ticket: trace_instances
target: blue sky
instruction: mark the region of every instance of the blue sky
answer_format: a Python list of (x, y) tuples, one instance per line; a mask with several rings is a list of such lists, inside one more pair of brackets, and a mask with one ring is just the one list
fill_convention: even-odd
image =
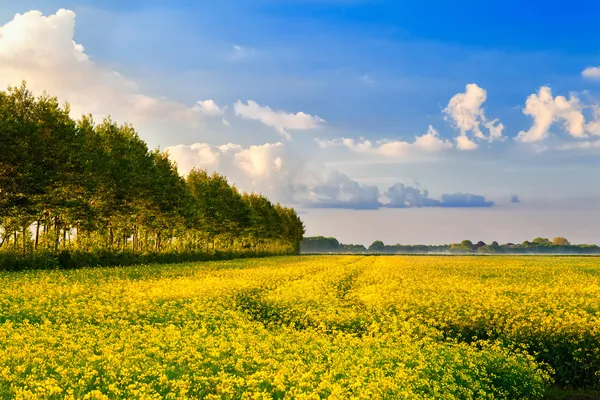
[[(0, 2), (0, 25), (12, 24), (23, 42), (13, 43), (0, 36), (0, 57), (5, 66), (3, 85), (26, 79), (37, 88), (44, 88), (73, 104), (75, 108), (132, 122), (152, 147), (169, 148), (179, 165), (199, 166), (225, 173), (242, 189), (261, 191), (300, 210), (310, 234), (337, 235), (344, 241), (368, 243), (378, 237), (388, 242), (445, 242), (459, 239), (520, 241), (535, 236), (569, 235), (575, 241), (600, 242), (600, 227), (591, 226), (589, 215), (598, 213), (599, 146), (595, 111), (600, 102), (600, 71), (583, 74), (584, 69), (600, 66), (600, 42), (595, 31), (600, 4), (590, 1), (562, 3), (508, 1), (498, 2), (453, 1), (401, 2), (370, 0), (127, 1), (38, 1)], [(495, 206), (486, 208), (465, 200), (463, 208), (444, 207), (440, 196), (454, 193), (481, 195)], [(21, 67), (16, 48), (27, 49), (30, 59), (53, 58), (56, 69)], [(466, 102), (460, 94), (484, 95), (486, 100), (468, 110), (479, 128), (463, 132)], [(529, 96), (540, 96), (542, 86), (551, 89), (550, 103), (541, 108), (532, 103), (529, 114), (524, 112)], [(386, 198), (387, 189), (399, 182), (418, 191), (404, 190), (399, 198)], [(86, 61), (71, 58), (71, 39), (85, 48)], [(533, 132), (534, 115), (551, 120), (551, 128)], [(50, 23), (43, 19), (63, 8), (75, 12)], [(13, 17), (33, 10), (42, 11), (27, 24)], [(493, 137), (486, 124), (502, 125), (501, 136)], [(467, 138), (477, 149), (459, 148), (459, 136)], [(396, 221), (411, 221), (412, 229), (398, 231)], [(516, 139), (520, 132), (530, 132), (527, 141)], [(522, 201), (517, 205), (508, 201), (515, 193)], [(211, 100), (217, 108), (206, 103), (193, 109), (196, 102)], [(514, 232), (502, 224), (514, 220)], [(417, 136), (430, 140), (415, 146)], [(58, 56), (44, 52), (56, 46)], [(406, 204), (393, 210), (385, 204)], [(445, 229), (437, 226), (443, 216)], [(470, 93), (465, 85), (475, 84)], [(219, 148), (230, 143), (238, 147)]]

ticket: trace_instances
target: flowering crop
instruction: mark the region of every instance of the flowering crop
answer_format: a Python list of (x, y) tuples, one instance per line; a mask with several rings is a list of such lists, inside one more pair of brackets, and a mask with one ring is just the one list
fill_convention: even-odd
[(599, 381), (600, 295), (600, 268), (593, 258), (479, 257), (399, 257), (307, 256), (156, 266), (86, 269), (66, 271), (36, 271), (0, 274), (0, 398), (145, 399), (215, 398), (246, 399), (277, 398), (395, 398), (416, 399), (541, 398), (553, 380), (567, 386), (592, 386)]

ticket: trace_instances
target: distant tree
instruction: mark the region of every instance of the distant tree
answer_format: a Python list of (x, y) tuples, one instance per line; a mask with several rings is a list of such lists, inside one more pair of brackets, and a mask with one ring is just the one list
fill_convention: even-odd
[(466, 249), (472, 249), (473, 247), (473, 243), (469, 240), (464, 240), (461, 242), (461, 246)]
[(379, 240), (375, 240), (371, 245), (368, 250), (370, 251), (374, 251), (376, 252), (384, 250), (385, 246), (383, 242)]
[(532, 243), (538, 245), (545, 245), (550, 244), (550, 240), (546, 238), (536, 237), (537, 238), (533, 239)]
[(499, 245), (500, 244), (496, 241), (493, 241), (491, 244), (491, 246), (498, 247)]
[(335, 252), (340, 251), (342, 246), (337, 239), (331, 237), (327, 237), (320, 236), (316, 237), (310, 237), (304, 238), (301, 244), (301, 249), (306, 252)]
[(562, 237), (555, 237), (552, 242), (553, 245), (566, 246), (570, 245), (570, 243), (566, 238)]

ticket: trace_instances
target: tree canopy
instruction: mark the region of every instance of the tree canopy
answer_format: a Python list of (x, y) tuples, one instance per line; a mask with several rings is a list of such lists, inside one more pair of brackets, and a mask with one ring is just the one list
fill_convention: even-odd
[(221, 175), (195, 169), (185, 178), (179, 175), (176, 166), (163, 151), (149, 149), (130, 124), (120, 125), (108, 118), (97, 124), (91, 115), (86, 115), (77, 120), (71, 118), (68, 104), (61, 106), (57, 99), (46, 94), (36, 97), (24, 84), (19, 87), (12, 87), (0, 92), (0, 213), (0, 251), (28, 254), (40, 251), (55, 252), (71, 250), (90, 251), (101, 249), (117, 252), (131, 252), (270, 251), (278, 253), (298, 253), (304, 232), (303, 223), (293, 209), (272, 203), (260, 194), (241, 193)]

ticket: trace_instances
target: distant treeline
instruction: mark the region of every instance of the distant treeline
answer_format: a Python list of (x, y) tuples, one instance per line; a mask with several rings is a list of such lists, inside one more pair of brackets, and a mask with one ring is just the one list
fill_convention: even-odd
[(195, 169), (184, 180), (166, 153), (149, 149), (131, 125), (118, 125), (108, 118), (96, 125), (91, 115), (73, 121), (68, 105), (61, 106), (56, 98), (45, 95), (36, 98), (24, 85), (17, 88), (11, 87), (0, 93), (0, 269), (44, 268), (79, 264), (98, 264), (103, 265), (215, 258), (223, 257), (298, 253), (305, 228), (294, 210), (275, 204), (259, 194), (241, 193), (222, 176)]
[(476, 253), (481, 254), (526, 254), (530, 253), (549, 254), (600, 254), (600, 247), (596, 245), (581, 244), (573, 246), (565, 237), (557, 237), (552, 240), (540, 237), (519, 244), (507, 243), (502, 245), (495, 241), (488, 244), (482, 241), (475, 243), (469, 240), (465, 240), (459, 243), (440, 245), (404, 245), (400, 244), (386, 245), (381, 241), (377, 240), (367, 248), (363, 245), (342, 244), (336, 238), (319, 236), (305, 238), (301, 244), (301, 252), (306, 253), (368, 253), (391, 254), (422, 254), (433, 253), (470, 254)]

